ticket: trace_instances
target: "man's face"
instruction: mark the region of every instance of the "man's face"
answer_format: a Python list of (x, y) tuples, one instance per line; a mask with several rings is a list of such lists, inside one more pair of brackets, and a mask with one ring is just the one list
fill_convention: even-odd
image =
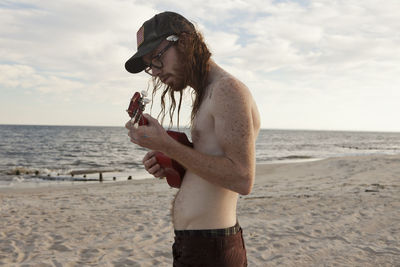
[(180, 91), (184, 89), (187, 85), (184, 81), (183, 77), (184, 73), (182, 69), (182, 64), (179, 64), (179, 57), (178, 52), (175, 45), (171, 45), (170, 41), (163, 40), (157, 48), (150, 53), (143, 56), (143, 60), (146, 65), (150, 67), (150, 71), (152, 76), (158, 77), (163, 83), (171, 87), (175, 91)]

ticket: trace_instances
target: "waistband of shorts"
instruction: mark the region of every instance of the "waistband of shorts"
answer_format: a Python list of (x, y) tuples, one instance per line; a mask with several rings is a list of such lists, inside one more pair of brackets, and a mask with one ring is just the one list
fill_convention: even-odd
[(179, 237), (190, 236), (214, 237), (227, 236), (234, 235), (241, 231), (241, 228), (238, 222), (233, 226), (228, 228), (216, 229), (193, 230), (175, 230), (175, 236)]

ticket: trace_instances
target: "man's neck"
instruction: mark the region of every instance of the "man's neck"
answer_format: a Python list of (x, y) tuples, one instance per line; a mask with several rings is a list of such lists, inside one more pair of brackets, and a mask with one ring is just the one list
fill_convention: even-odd
[(209, 64), (208, 78), (208, 82), (206, 83), (210, 84), (212, 83), (215, 77), (216, 72), (218, 71), (219, 67), (212, 59), (210, 59), (208, 64)]
[(217, 80), (220, 79), (217, 77), (221, 77), (221, 75), (224, 70), (212, 60), (210, 58), (209, 65), (209, 70), (208, 75), (207, 84), (206, 88), (210, 86), (212, 84)]
[(220, 69), (220, 67), (211, 59), (209, 59), (208, 64), (209, 69), (207, 73), (207, 84), (203, 87), (205, 88), (196, 88), (196, 86), (194, 86), (193, 82), (191, 82), (187, 85), (190, 87), (194, 89), (195, 91), (202, 90), (206, 89), (210, 83), (211, 84), (213, 82), (215, 75), (215, 73), (219, 71)]

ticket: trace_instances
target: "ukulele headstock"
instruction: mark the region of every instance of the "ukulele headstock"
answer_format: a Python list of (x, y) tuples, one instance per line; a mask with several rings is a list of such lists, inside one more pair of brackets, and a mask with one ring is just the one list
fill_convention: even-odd
[(146, 104), (147, 104), (151, 101), (145, 97), (147, 97), (147, 92), (145, 91), (141, 91), (141, 93), (137, 92), (136, 91), (130, 101), (128, 109), (126, 110), (134, 124), (138, 123), (140, 125), (146, 124), (147, 120), (142, 116), (142, 114), (145, 109)]

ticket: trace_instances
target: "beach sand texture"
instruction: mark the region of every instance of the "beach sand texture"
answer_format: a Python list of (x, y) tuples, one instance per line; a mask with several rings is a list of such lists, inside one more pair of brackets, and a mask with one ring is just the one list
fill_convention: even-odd
[[(249, 266), (400, 266), (400, 156), (385, 156), (381, 155), (327, 159), (319, 161), (285, 164), (274, 164), (258, 165), (256, 181), (252, 194), (239, 198), (238, 211), (239, 221), (244, 230)], [(146, 180), (72, 186), (58, 186), (24, 189), (0, 189), (0, 266), (172, 266), (173, 229), (170, 217), (171, 202), (177, 190), (169, 188), (165, 181), (154, 179)]]

